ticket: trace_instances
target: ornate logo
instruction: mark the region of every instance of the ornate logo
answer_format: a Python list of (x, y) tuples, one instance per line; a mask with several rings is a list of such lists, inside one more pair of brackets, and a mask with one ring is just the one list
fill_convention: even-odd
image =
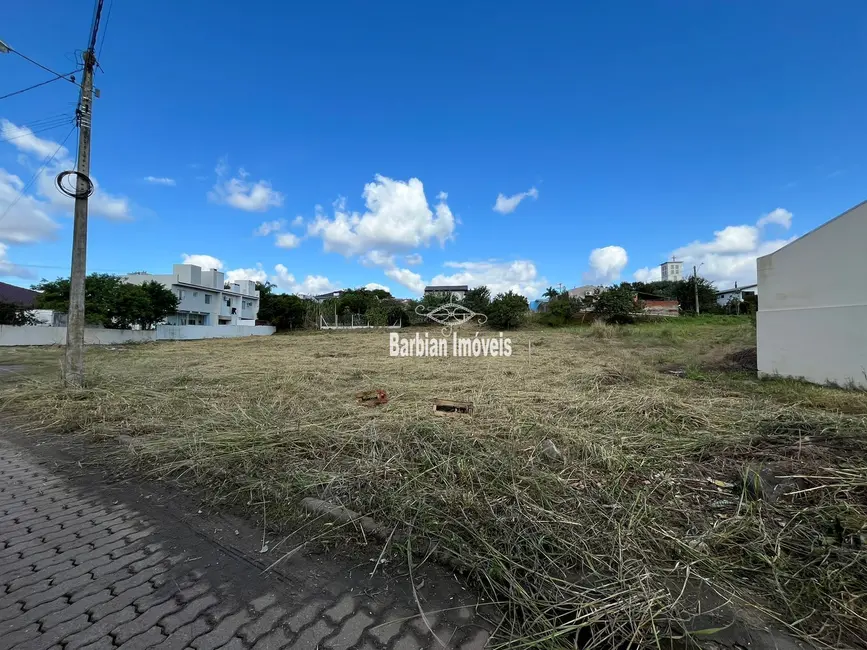
[(486, 324), (487, 316), (483, 314), (477, 313), (462, 305), (450, 302), (434, 308), (429, 311), (423, 304), (418, 305), (415, 310), (417, 314), (424, 316), (429, 319), (443, 325), (442, 331), (445, 336), (449, 336), (452, 332), (454, 327), (462, 326), (474, 318), (478, 317), (478, 325)]

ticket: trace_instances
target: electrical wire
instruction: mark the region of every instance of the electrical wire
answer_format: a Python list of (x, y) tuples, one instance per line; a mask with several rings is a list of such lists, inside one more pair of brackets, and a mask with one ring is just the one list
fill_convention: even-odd
[(0, 222), (7, 216), (12, 209), (23, 197), (39, 176), (57, 155), (64, 146), (66, 142), (75, 130), (77, 126), (73, 126), (67, 135), (59, 145), (53, 154), (47, 158), (39, 169), (31, 178), (26, 185), (22, 188), (14, 201), (10, 203), (0, 216)]
[(58, 77), (67, 77), (70, 75), (64, 75), (53, 70), (43, 65), (20, 52), (11, 47), (7, 46), (10, 52), (16, 54), (29, 62), (46, 71)]
[(58, 128), (69, 124), (74, 121), (74, 117), (70, 116), (66, 116), (63, 120), (59, 120), (55, 123), (45, 124), (37, 128), (31, 128), (26, 126), (18, 128), (26, 128), (26, 132), (8, 138), (0, 139), (0, 143), (9, 142), (26, 137)]
[(97, 62), (101, 58), (101, 54), (105, 41), (107, 30), (110, 20), (112, 10), (113, 6), (113, 0), (110, 0), (106, 17), (102, 35), (97, 55)]
[(0, 96), (0, 100), (6, 99), (40, 87), (61, 79), (71, 80), (67, 78), (77, 72), (77, 70), (65, 75), (59, 74), (53, 78), (20, 90)]
[(24, 122), (16, 126), (32, 129), (36, 129), (41, 128), (50, 124), (54, 124), (64, 122), (71, 122), (74, 117), (74, 113), (61, 113), (46, 117)]

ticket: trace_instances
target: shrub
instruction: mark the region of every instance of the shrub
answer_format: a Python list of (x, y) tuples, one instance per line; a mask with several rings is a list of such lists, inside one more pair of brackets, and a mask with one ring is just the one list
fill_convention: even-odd
[(600, 293), (596, 298), (593, 308), (594, 313), (608, 323), (622, 324), (634, 322), (634, 315), (641, 311), (640, 305), (635, 299), (635, 293), (629, 285), (624, 284), (617, 287), (612, 287)]
[(529, 311), (529, 303), (525, 297), (510, 291), (506, 293), (497, 295), (491, 304), (487, 314), (488, 318), (488, 324), (495, 329), (513, 329), (519, 327), (524, 321)]

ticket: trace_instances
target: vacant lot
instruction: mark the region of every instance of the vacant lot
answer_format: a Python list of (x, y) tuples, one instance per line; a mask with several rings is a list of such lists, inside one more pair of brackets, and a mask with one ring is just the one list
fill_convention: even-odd
[[(634, 326), (514, 332), (511, 358), (390, 358), (386, 332), (314, 333), (251, 339), (164, 343), (88, 350), (89, 389), (70, 393), (59, 388), (60, 349), (0, 350), (0, 364), (21, 367), (0, 382), (3, 413), (26, 418), (30, 426), (111, 437), (126, 433), (136, 442), (118, 447), (122, 459), (143, 470), (207, 485), (218, 500), (242, 505), (264, 495), (272, 521), (296, 522), (298, 498), (317, 495), (373, 516), (397, 531), (392, 541), (423, 552), (432, 540), (440, 553), (456, 559), (505, 610), (517, 644), (608, 646), (622, 642), (656, 645), (664, 637), (685, 634), (699, 642), (734, 619), (754, 624), (764, 620), (823, 646), (859, 646), (867, 620), (867, 394), (778, 380), (760, 382), (749, 368), (755, 330), (748, 319), (714, 318)], [(436, 416), (434, 398), (472, 401), (473, 415)], [(389, 403), (370, 408), (356, 404), (355, 391), (384, 389)]]

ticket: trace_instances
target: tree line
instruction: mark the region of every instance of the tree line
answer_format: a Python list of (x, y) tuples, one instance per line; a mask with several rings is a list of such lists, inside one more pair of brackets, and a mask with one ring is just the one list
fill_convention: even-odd
[[(317, 329), (323, 321), (329, 324), (386, 326), (431, 324), (430, 320), (415, 311), (420, 304), (429, 312), (448, 302), (454, 302), (487, 317), (487, 324), (494, 329), (514, 329), (523, 325), (529, 316), (529, 305), (525, 297), (510, 291), (493, 296), (486, 285), (471, 289), (460, 299), (453, 295), (427, 294), (420, 300), (399, 300), (385, 290), (360, 288), (343, 290), (338, 296), (319, 301), (291, 294), (276, 293), (276, 286), (268, 281), (256, 285), (260, 295), (258, 320), (270, 323), (280, 330)], [(637, 295), (650, 294), (664, 299), (677, 300), (681, 313), (695, 313), (696, 284), (700, 311), (704, 313), (733, 313), (735, 305), (722, 307), (717, 304), (715, 288), (707, 279), (700, 277), (678, 281), (625, 282), (579, 298), (569, 296), (568, 292), (549, 287), (544, 293), (547, 303), (546, 311), (536, 316), (540, 323), (556, 326), (584, 320), (589, 316), (615, 323), (631, 322), (644, 308)], [(88, 324), (120, 329), (137, 328), (151, 329), (177, 311), (179, 299), (170, 289), (155, 281), (138, 285), (126, 283), (124, 276), (94, 273), (87, 276), (85, 283), (85, 317)], [(69, 279), (60, 278), (52, 281), (43, 280), (32, 287), (41, 293), (37, 300), (37, 308), (67, 313), (69, 298)], [(25, 325), (37, 323), (32, 311), (19, 306), (0, 303), (0, 324)], [(756, 305), (755, 300), (737, 306), (737, 313), (754, 313)]]
[(272, 283), (256, 283), (260, 294), (259, 319), (268, 322), (281, 330), (318, 328), (323, 321), (329, 324), (382, 326), (431, 324), (430, 320), (415, 311), (420, 304), (426, 313), (448, 302), (459, 304), (475, 312), (487, 316), (487, 324), (497, 329), (514, 329), (523, 323), (529, 312), (529, 303), (525, 297), (510, 291), (492, 297), (488, 288), (483, 286), (472, 289), (461, 299), (451, 295), (427, 294), (420, 300), (404, 300), (395, 298), (386, 290), (360, 288), (343, 290), (338, 297), (329, 298), (321, 302), (291, 294), (276, 294)]
[[(169, 315), (177, 311), (179, 299), (172, 291), (155, 281), (137, 285), (127, 283), (123, 276), (107, 274), (92, 273), (85, 278), (85, 320), (88, 325), (116, 329), (129, 329), (136, 327), (143, 329), (152, 329)], [(51, 281), (44, 279), (31, 287), (40, 293), (36, 301), (36, 308), (68, 313), (70, 283), (68, 278), (59, 278)], [(31, 325), (39, 323), (31, 309), (6, 303), (0, 305), (0, 324), (19, 325)]]
[(629, 323), (642, 313), (645, 305), (640, 295), (650, 295), (663, 300), (677, 301), (680, 314), (696, 314), (696, 295), (698, 299), (698, 312), (708, 314), (741, 313), (755, 313), (758, 304), (755, 296), (745, 302), (734, 299), (726, 306), (718, 305), (715, 286), (705, 278), (699, 276), (677, 281), (625, 282), (601, 289), (598, 293), (590, 293), (580, 298), (570, 297), (568, 292), (549, 287), (542, 295), (548, 300), (545, 312), (539, 315), (539, 322), (553, 326), (563, 325), (579, 320), (583, 321), (588, 314), (611, 323)]

